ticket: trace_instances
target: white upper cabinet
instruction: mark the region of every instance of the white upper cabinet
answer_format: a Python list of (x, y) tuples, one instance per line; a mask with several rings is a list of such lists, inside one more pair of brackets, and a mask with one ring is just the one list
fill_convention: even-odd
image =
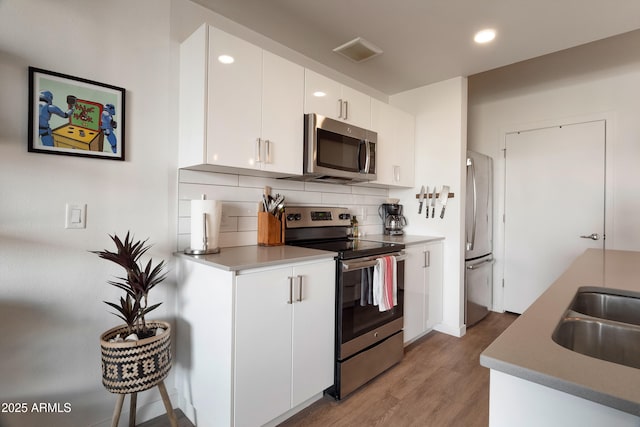
[(411, 115), (333, 80), (276, 55), (237, 37), (205, 24), (180, 45), (179, 152), (178, 167), (222, 171), (242, 169), (251, 171), (257, 175), (284, 176), (303, 175), (304, 130), (303, 113), (315, 113), (378, 132), (378, 138), (376, 162), (378, 179), (372, 183), (382, 186), (414, 187), (414, 144), (415, 118)]
[(262, 49), (210, 26), (209, 33), (207, 111), (206, 163), (243, 168), (260, 168), (259, 159), (258, 140), (261, 136)]
[(263, 157), (263, 168), (270, 171), (301, 175), (303, 166), (304, 130), (303, 111), (304, 95), (304, 68), (267, 51), (263, 51), (262, 119), (262, 134), (265, 153)]
[(250, 43), (210, 26), (205, 25), (200, 28), (181, 45), (180, 72), (180, 149), (179, 168), (206, 164), (226, 167), (261, 170), (284, 174), (302, 174), (303, 132), (304, 68), (268, 52)]
[(308, 69), (305, 69), (305, 90), (304, 113), (315, 113), (358, 126), (367, 129), (371, 128), (371, 97), (365, 94), (343, 85), (333, 80)]
[(372, 183), (390, 186), (407, 187), (413, 187), (415, 175), (415, 117), (395, 107), (375, 99), (371, 99), (371, 128), (378, 133), (378, 138), (376, 158), (377, 168), (376, 166), (377, 180)]

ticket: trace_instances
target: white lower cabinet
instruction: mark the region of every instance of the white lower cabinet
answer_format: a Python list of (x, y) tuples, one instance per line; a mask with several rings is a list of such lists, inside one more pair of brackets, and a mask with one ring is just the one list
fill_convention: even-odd
[(334, 261), (239, 275), (236, 282), (235, 409), (235, 426), (256, 426), (264, 424), (309, 399), (333, 384), (333, 360), (334, 320), (332, 316), (335, 306)]
[(443, 293), (443, 281), (442, 277), (443, 269), (443, 250), (441, 240), (424, 244), (409, 245), (404, 249), (408, 257), (405, 261), (404, 294), (404, 342), (408, 343), (420, 337), (442, 321)]
[(182, 389), (181, 406), (187, 416), (194, 424), (204, 426), (236, 426), (247, 427), (260, 426), (286, 413), (333, 385), (335, 317), (335, 260), (329, 259), (235, 272), (226, 271), (189, 260), (179, 259), (179, 312), (176, 359)]

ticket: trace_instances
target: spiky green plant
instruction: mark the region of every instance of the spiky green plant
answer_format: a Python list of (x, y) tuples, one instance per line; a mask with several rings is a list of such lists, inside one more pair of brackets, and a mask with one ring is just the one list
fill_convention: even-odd
[(148, 293), (166, 278), (165, 267), (165, 262), (161, 261), (154, 267), (151, 258), (144, 266), (139, 259), (150, 249), (151, 245), (145, 245), (148, 239), (135, 241), (128, 231), (123, 242), (117, 235), (110, 236), (116, 247), (116, 251), (110, 251), (106, 249), (102, 251), (91, 251), (101, 258), (111, 261), (121, 266), (126, 272), (126, 277), (118, 277), (108, 283), (124, 291), (126, 297), (120, 297), (119, 304), (104, 301), (118, 312), (113, 314), (125, 321), (130, 333), (134, 332), (141, 336), (146, 336), (148, 332), (144, 316), (161, 305), (161, 303), (148, 306)]

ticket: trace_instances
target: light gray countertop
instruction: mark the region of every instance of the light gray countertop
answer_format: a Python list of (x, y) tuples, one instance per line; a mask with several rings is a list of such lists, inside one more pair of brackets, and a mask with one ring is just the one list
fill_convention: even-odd
[[(236, 271), (311, 260), (334, 258), (337, 254), (333, 252), (286, 245), (269, 247), (265, 246), (252, 245), (226, 248), (222, 248), (219, 254), (199, 255), (195, 256), (187, 255), (182, 252), (175, 253), (176, 256), (228, 271)], [(408, 245), (443, 240), (445, 237), (423, 236), (392, 236), (381, 234), (377, 235), (367, 235), (361, 239), (367, 241), (402, 243)]]
[(252, 245), (226, 248), (222, 248), (218, 254), (200, 255), (194, 256), (185, 254), (181, 252), (175, 253), (176, 256), (187, 259), (227, 271), (238, 271), (290, 263), (324, 259), (331, 259), (338, 255), (334, 252), (291, 246), (286, 245), (276, 246), (264, 246)]
[(567, 349), (552, 341), (552, 333), (580, 286), (598, 286), (636, 292), (640, 292), (640, 252), (624, 251), (604, 251), (590, 248), (576, 259), (566, 271), (501, 335), (480, 355), (480, 362), (483, 366), (577, 396), (636, 415), (640, 415), (640, 370), (590, 357)]
[(444, 240), (444, 237), (430, 236), (405, 235), (395, 236), (380, 234), (372, 234), (361, 237), (361, 240), (368, 241), (372, 241), (394, 243), (401, 243), (407, 245), (426, 243), (435, 241)]

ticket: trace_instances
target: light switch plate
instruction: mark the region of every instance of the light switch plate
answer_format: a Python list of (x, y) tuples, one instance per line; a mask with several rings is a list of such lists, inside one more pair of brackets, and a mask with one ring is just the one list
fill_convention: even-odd
[(68, 229), (82, 229), (86, 228), (86, 204), (82, 203), (66, 203), (65, 228)]

